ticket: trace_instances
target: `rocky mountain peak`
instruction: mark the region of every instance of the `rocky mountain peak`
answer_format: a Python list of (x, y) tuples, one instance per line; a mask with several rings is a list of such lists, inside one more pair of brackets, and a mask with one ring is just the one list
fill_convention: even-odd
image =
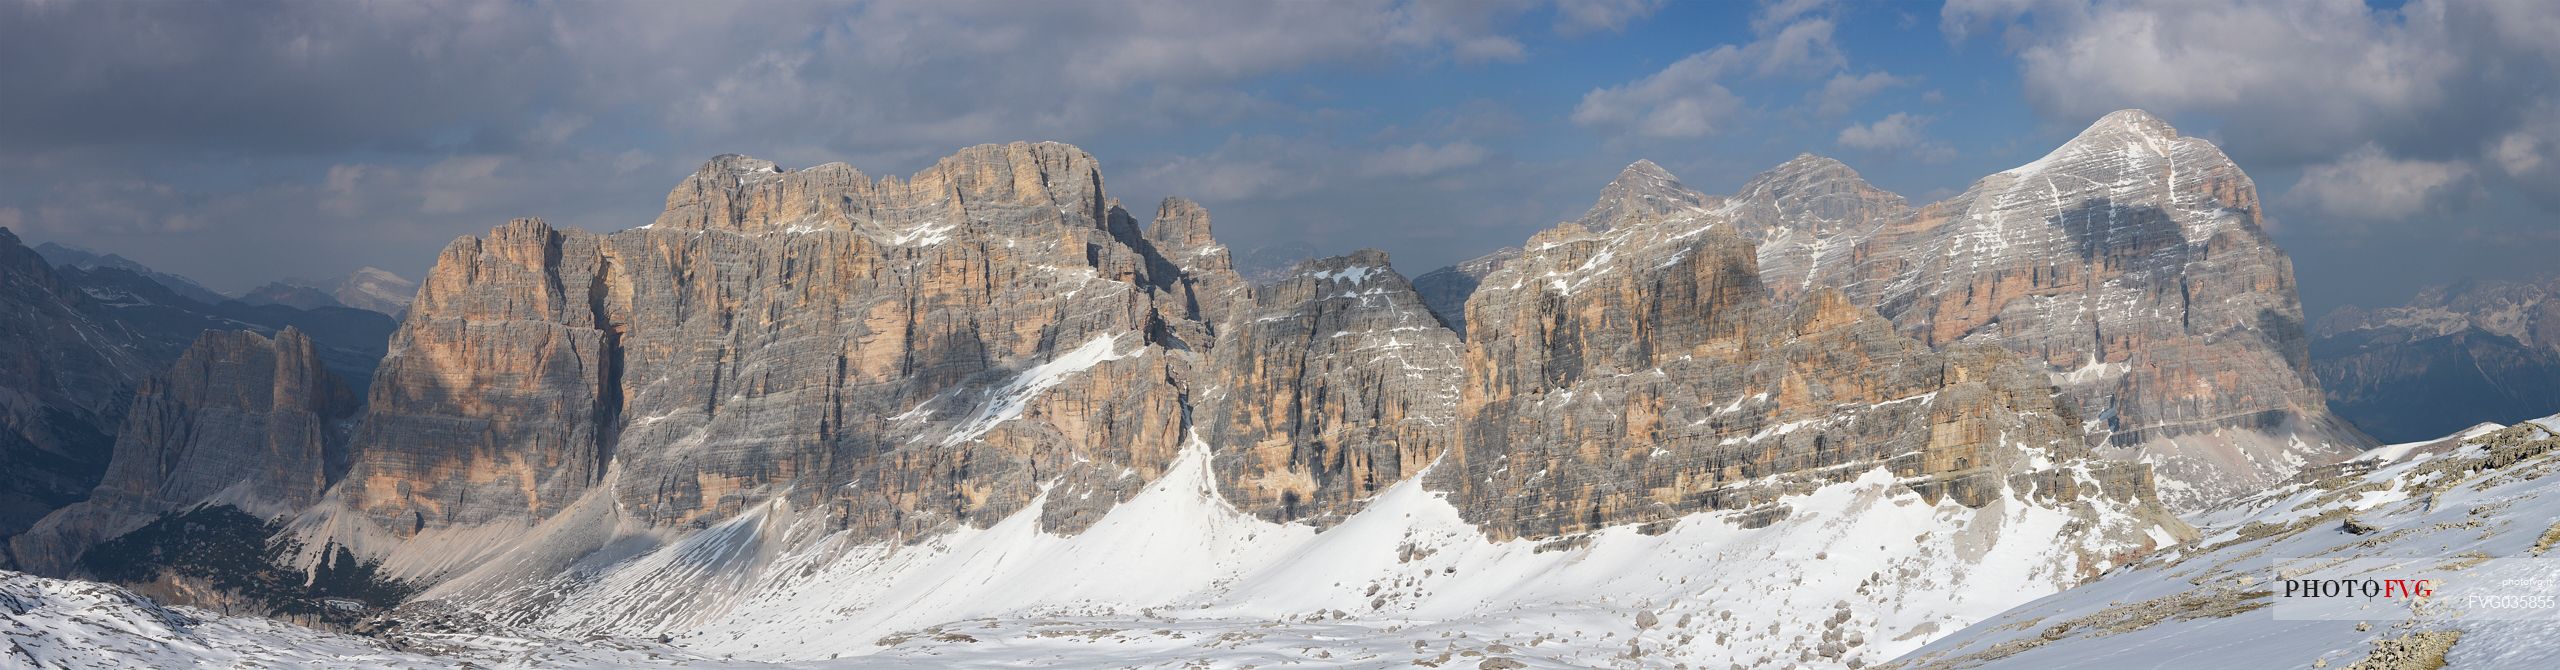
[(699, 176), (714, 176), (738, 179), (757, 174), (779, 174), (786, 172), (771, 161), (735, 153), (716, 156), (706, 162), (695, 174)]
[(903, 180), (891, 176), (875, 181), (847, 164), (830, 163), (799, 170), (783, 169), (768, 161), (732, 154), (715, 157), (669, 192), (664, 212), (648, 227), (689, 230), (711, 230), (751, 234), (859, 231), (874, 233), (896, 246), (944, 239), (953, 227), (965, 222), (955, 215), (977, 212), (979, 222), (1016, 217), (988, 215), (995, 210), (1020, 210), (1027, 223), (1062, 222), (1099, 229), (1108, 228), (1109, 206), (1096, 159), (1070, 144), (1019, 143), (970, 146)]
[(1211, 217), (1203, 206), (1186, 198), (1168, 197), (1160, 203), (1155, 219), (1148, 226), (1145, 236), (1158, 255), (1178, 270), (1165, 276), (1176, 277), (1173, 283), (1185, 315), (1211, 329), (1220, 328), (1232, 308), (1248, 299), (1244, 293), (1247, 282), (1235, 269), (1229, 249), (1216, 241), (1211, 232)]
[(1348, 254), (1309, 260), (1294, 268), (1294, 274), (1314, 276), (1321, 281), (1339, 281), (1355, 284), (1362, 283), (1371, 275), (1391, 270), (1391, 262), (1388, 254), (1380, 249), (1364, 248)]
[(1743, 185), (1737, 197), (1749, 198), (1753, 196), (1817, 186), (1828, 187), (1834, 190), (1871, 190), (1880, 191), (1867, 182), (1859, 172), (1835, 159), (1805, 152), (1758, 175)]
[(2106, 129), (2112, 131), (2142, 135), (2162, 139), (2173, 139), (2181, 136), (2179, 132), (2164, 120), (2140, 109), (2130, 108), (2108, 113), (2091, 126), (2091, 130)]
[(1619, 225), (1657, 220), (1677, 212), (1703, 208), (1706, 196), (1690, 189), (1669, 172), (1649, 160), (1638, 160), (1621, 171), (1616, 178), (1603, 188), (1599, 199), (1576, 223), (1591, 231), (1604, 231)]

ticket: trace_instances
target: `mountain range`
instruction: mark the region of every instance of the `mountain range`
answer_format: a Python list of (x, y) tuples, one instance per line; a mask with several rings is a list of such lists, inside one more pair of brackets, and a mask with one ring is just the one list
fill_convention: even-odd
[[(794, 170), (740, 155), (717, 156), (672, 188), (654, 222), (602, 234), (522, 218), (445, 246), (367, 368), (331, 366), (332, 338), (303, 325), (204, 335), (149, 356), (109, 338), (114, 307), (6, 239), (15, 380), (10, 457), (69, 464), (13, 487), (13, 566), (42, 575), (113, 578), (131, 592), (16, 575), (0, 582), (55, 654), (126, 646), (74, 613), (107, 610), (156, 629), (288, 648), (203, 655), (212, 664), (377, 650), (385, 667), (536, 649), (520, 665), (619, 665), (657, 662), (963, 664), (1036, 657), (1061, 665), (1218, 663), (1500, 667), (1534, 664), (1857, 667), (1989, 657), (1969, 646), (2009, 608), (2113, 583), (2221, 537), (2244, 503), (2366, 454), (2376, 441), (2334, 413), (2284, 255), (2265, 234), (2255, 186), (2220, 150), (2137, 110), (2110, 114), (2039, 161), (1985, 177), (1951, 199), (1916, 207), (1832, 159), (1802, 155), (1721, 196), (1697, 192), (1651, 161), (1625, 167), (1584, 214), (1489, 255), (1409, 279), (1371, 249), (1249, 277), (1195, 202), (1169, 197), (1144, 222), (1108, 192), (1096, 157), (1055, 142), (972, 146), (910, 176), (874, 178), (840, 162)], [(151, 599), (290, 618), (370, 638), (277, 628), (162, 608)]]
[(2406, 306), (2372, 309), (2345, 306), (2320, 319), (2312, 329), (2314, 366), (2335, 410), (2374, 436), (2390, 441), (2411, 441), (2451, 432), (2478, 421), (2515, 422), (2548, 414), (2560, 407), (2560, 299), (2560, 279), (2534, 282), (2470, 281), (2424, 289)]

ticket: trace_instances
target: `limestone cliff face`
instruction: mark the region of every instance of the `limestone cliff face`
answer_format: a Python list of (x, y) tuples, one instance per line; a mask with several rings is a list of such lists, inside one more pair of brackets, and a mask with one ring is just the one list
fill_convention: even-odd
[(1836, 291), (1816, 290), (1792, 308), (1774, 303), (1759, 271), (1755, 247), (1703, 198), (1627, 198), (1627, 194), (1678, 187), (1642, 164), (1627, 171), (1585, 220), (1560, 225), (1530, 239), (1522, 255), (1486, 276), (1467, 304), (1466, 377), (1458, 410), (1460, 445), (1432, 480), (1471, 518), (1497, 537), (1547, 537), (1710, 510), (1748, 510), (1781, 496), (1885, 467), (1925, 494), (1979, 506), (2009, 490), (2067, 499), (2099, 491), (2127, 505), (2148, 505), (2150, 484), (2141, 466), (2099, 466), (2086, 478), (2051, 464), (2089, 461), (2072, 409), (2058, 404), (2039, 370), (1992, 346), (1960, 346), (1941, 352), (1897, 333), (1891, 323)]
[[(1723, 509), (1752, 524), (1786, 514), (1777, 497), (1884, 469), (1931, 500), (1983, 506), (2010, 499), (2156, 513), (2146, 467), (2092, 461), (2073, 402), (2058, 402), (2043, 367), (1985, 343), (1916, 341), (1848, 293), (1814, 287), (1781, 297), (1762, 276), (1758, 245), (1720, 199), (1696, 195), (1649, 163), (1629, 168), (1582, 220), (1561, 225), (1476, 268), (1462, 338), (1377, 251), (1307, 262), (1271, 284), (1247, 286), (1195, 202), (1167, 199), (1145, 230), (1106, 194), (1092, 157), (1060, 144), (973, 147), (909, 178), (873, 180), (841, 164), (789, 171), (747, 157), (721, 156), (677, 186), (654, 224), (600, 236), (524, 220), (449, 245), (422, 286), (370, 389), (370, 408), (352, 435), (352, 464), (308, 524), (368, 553), (388, 553), (404, 576), (449, 577), (471, 566), (435, 563), (498, 541), (542, 538), (509, 551), (522, 562), (456, 577), (456, 592), (513, 592), (625, 537), (636, 543), (737, 518), (776, 520), (858, 542), (908, 542), (1029, 513), (1049, 532), (1076, 534), (1164, 474), (1184, 448), (1200, 449), (1224, 501), (1264, 519), (1325, 525), (1359, 509), (1373, 493), (1422, 475), (1493, 536), (1548, 538)], [(1799, 185), (1770, 188), (1769, 209), (1832, 197)]]
[(1427, 468), (1452, 442), (1460, 372), (1459, 339), (1434, 319), (1410, 285), (1392, 269), (1384, 252), (1368, 251), (1303, 263), (1281, 281), (1256, 287), (1221, 330), (1203, 380), (1207, 389), (1194, 398), (1201, 435), (1212, 448), (1223, 495), (1238, 508), (1274, 520), (1329, 520), (1356, 510), (1362, 500)]
[(475, 524), (503, 518), (539, 518), (559, 511), (602, 477), (610, 445), (608, 430), (620, 391), (611, 387), (618, 349), (607, 341), (616, 305), (606, 287), (614, 275), (603, 254), (605, 239), (584, 232), (555, 230), (537, 220), (519, 219), (482, 238), (458, 239), (441, 253), (374, 378), (366, 416), (355, 433), (356, 459), (341, 492), (354, 507), (378, 515), (389, 527), (413, 531), (429, 524)]
[(1190, 363), (1164, 347), (1189, 309), (1162, 289), (1181, 277), (1150, 275), (1172, 265), (1149, 251), (1127, 214), (1107, 204), (1092, 157), (1062, 144), (973, 147), (905, 180), (872, 181), (841, 163), (785, 172), (764, 161), (723, 155), (678, 186), (655, 224), (603, 236), (525, 221), (453, 243), (428, 278), (372, 390), (374, 409), (356, 438), (360, 455), (340, 497), (384, 527), (403, 534), (434, 527), (545, 519), (603, 485), (624, 513), (652, 525), (701, 525), (774, 498), (826, 513), (836, 525), (882, 536), (913, 536), (961, 522), (988, 524), (1047, 494), (1042, 520), (1052, 529), (1075, 530), (1163, 470), (1181, 443), (1184, 412), (1177, 380)]
[(168, 371), (141, 384), (115, 444), (112, 460), (100, 484), (86, 501), (58, 510), (12, 541), (13, 551), (29, 570), (64, 575), (87, 547), (147, 523), (160, 513), (206, 503), (229, 504), (260, 515), (295, 513), (318, 500), (343, 462), (343, 422), (355, 412), (354, 394), (325, 369), (312, 339), (289, 327), (272, 339), (242, 331), (207, 331)]
[(1774, 295), (1784, 302), (1823, 286), (1857, 290), (1863, 288), (1850, 273), (1841, 270), (1859, 263), (1859, 242), (1873, 238), (1886, 224), (1908, 218), (1913, 211), (1901, 196), (1873, 187), (1847, 166), (1830, 158), (1804, 154), (1752, 179), (1719, 208), (1731, 217), (1743, 236), (1757, 244), (1762, 273)]
[(1246, 293), (1249, 284), (1235, 269), (1229, 249), (1213, 239), (1208, 211), (1196, 202), (1174, 196), (1163, 201), (1154, 220), (1145, 231), (1145, 237), (1155, 253), (1167, 261), (1171, 267), (1158, 270), (1159, 280), (1173, 295), (1181, 317), (1215, 329), (1222, 328), (1233, 310), (1253, 301)]
[(1961, 195), (1923, 208), (1859, 242), (1849, 261), (1819, 272), (1815, 283), (1847, 287), (1861, 301), (1878, 307), (1903, 330), (1935, 346), (1965, 340), (1997, 344), (2042, 363), (2116, 455), (2158, 462), (2170, 502), (2184, 507), (2282, 480), (2304, 465), (2336, 460), (2372, 442), (2328, 412), (2311, 368), (2290, 262), (2263, 232), (2258, 198), (2250, 179), (2211, 143), (2185, 136), (2145, 113), (2129, 110), (2109, 115), (2041, 160), (1985, 178)]
[[(1984, 178), (1956, 197), (1915, 209), (1827, 157), (1800, 156), (1752, 180), (1729, 199), (1698, 195), (1646, 162), (1630, 167), (1579, 225), (1597, 233), (1592, 217), (1620, 211), (1655, 217), (1663, 205), (1700, 209), (1699, 226), (1726, 225), (1753, 249), (1763, 286), (1777, 303), (1798, 303), (1827, 286), (1880, 313), (1899, 331), (1935, 348), (1975, 342), (2011, 349), (2045, 368), (2105, 452), (2118, 457), (2161, 462), (2169, 502), (2184, 507), (2282, 479), (2301, 466), (2341, 458), (2372, 441), (2328, 412), (2312, 369), (2289, 261), (2263, 233), (2255, 186), (2221, 151), (2137, 110), (2109, 115), (2033, 164)], [(1430, 274), (1436, 287), (1482, 288), (1458, 278), (1487, 276), (1454, 268)], [(1490, 256), (1466, 264), (1479, 268), (1510, 261)]]

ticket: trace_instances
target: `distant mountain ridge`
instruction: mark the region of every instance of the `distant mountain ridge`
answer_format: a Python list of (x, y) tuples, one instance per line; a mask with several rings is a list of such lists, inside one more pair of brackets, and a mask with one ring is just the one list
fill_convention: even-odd
[(2313, 330), (2312, 357), (2332, 405), (2343, 416), (2384, 440), (2408, 441), (2448, 432), (2477, 421), (2512, 422), (2560, 411), (2560, 278), (2533, 281), (2465, 281), (2423, 289), (2407, 305), (2381, 308), (2341, 307), (2320, 319)]
[[(1204, 628), (1286, 620), (1363, 628), (1362, 657), (1445, 664), (1454, 656), (1537, 655), (1562, 663), (1870, 667), (2023, 600), (2064, 589), (2193, 537), (2174, 511), (2291, 477), (2371, 442), (2327, 413), (2308, 365), (2289, 264), (2260, 231), (2254, 187), (2218, 150), (2135, 110), (2109, 115), (2041, 161), (1982, 179), (1960, 197), (1916, 208), (1831, 159), (1801, 155), (1725, 197), (1699, 194), (1650, 161), (1622, 169), (1584, 214), (1483, 259), (1409, 281), (1375, 250), (1310, 260), (1249, 280), (1199, 204), (1171, 197), (1144, 223), (1109, 194), (1096, 157), (1057, 142), (970, 146), (912, 175), (874, 178), (840, 162), (794, 170), (742, 155), (716, 156), (673, 187), (653, 222), (604, 234), (519, 219), (444, 247), (386, 345), (356, 411), (328, 397), (318, 336), (208, 337), (136, 403), (97, 503), (58, 513), (20, 549), (49, 567), (78, 564), (89, 542), (153, 513), (206, 502), (283, 510), (293, 547), (343, 547), (387, 576), (426, 588), (417, 602), (543, 636), (658, 637), (754, 661), (801, 662), (864, 654), (929, 663), (996, 635), (1032, 641), (1063, 616), (1170, 650)], [(249, 452), (292, 455), (221, 493)], [(1453, 629), (1492, 639), (1460, 650)]]
[[(0, 540), (20, 533), (49, 513), (88, 498), (106, 475), (139, 390), (170, 369), (202, 337), (245, 331), (271, 336), (288, 331), (309, 335), (310, 359), (343, 379), (366, 380), (385, 353), (393, 321), (382, 314), (337, 307), (313, 310), (251, 305), (227, 299), (208, 305), (169, 287), (169, 277), (109, 255), (57, 265), (0, 228), (0, 370), (0, 458)], [(15, 554), (0, 551), (0, 564), (15, 565)], [(208, 426), (206, 436), (233, 426)], [(237, 387), (220, 393), (255, 394)]]
[(216, 304), (232, 298), (186, 277), (157, 271), (142, 264), (112, 253), (103, 253), (46, 241), (34, 247), (34, 251), (52, 265), (84, 270), (111, 268), (134, 272), (162, 285), (174, 293), (205, 304)]
[(416, 283), (384, 270), (365, 266), (339, 280), (319, 280), (304, 278), (286, 278), (265, 284), (246, 293), (239, 299), (254, 304), (273, 304), (305, 309), (317, 309), (325, 307), (345, 307), (367, 310), (397, 317), (405, 312), (417, 288)]

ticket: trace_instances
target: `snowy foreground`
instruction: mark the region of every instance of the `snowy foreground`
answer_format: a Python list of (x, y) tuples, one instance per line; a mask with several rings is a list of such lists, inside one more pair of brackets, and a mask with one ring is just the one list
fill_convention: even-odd
[[(2489, 424), (2437, 442), (2392, 445), (2365, 454), (2372, 472), (2346, 471), (2227, 503), (2197, 515), (2205, 536), (2060, 594), (2038, 600), (1930, 644), (1891, 667), (2040, 669), (2349, 668), (2477, 668), (2560, 668), (2560, 618), (2525, 620), (2478, 617), (2449, 596), (2417, 607), (2374, 607), (2340, 620), (2297, 620), (2271, 597), (2281, 578), (2308, 564), (2351, 566), (2385, 564), (2417, 567), (2367, 571), (2363, 576), (2386, 579), (2401, 569), (2423, 570), (2518, 593), (2560, 586), (2560, 448), (2560, 416), (2506, 429)], [(2350, 518), (2365, 532), (2347, 530)]]
[(810, 532), (779, 505), (603, 565), (584, 564), (537, 583), (477, 584), (467, 575), (426, 595), (503, 622), (468, 633), (402, 632), (403, 653), (371, 639), (154, 606), (111, 587), (9, 575), (11, 637), (24, 651), (12, 661), (44, 667), (135, 666), (297, 667), (322, 658), (334, 666), (447, 667), (459, 661), (494, 667), (1276, 667), (1852, 667), (1877, 665), (1943, 635), (2111, 567), (2101, 558), (2168, 541), (2167, 531), (2125, 515), (2000, 500), (1980, 510), (1924, 502), (1883, 470), (1786, 499), (1787, 517), (1763, 528), (1744, 528), (1732, 514), (1698, 514), (1666, 528), (1619, 527), (1575, 542), (1490, 541), (1415, 481), (1395, 487), (1332, 529), (1272, 524), (1238, 513), (1216, 496), (1197, 442), (1169, 474), (1086, 532), (1066, 538), (1037, 531), (1033, 514), (904, 547), (883, 547)]
[(1654, 536), (1621, 527), (1573, 548), (1486, 541), (1435, 496), (1409, 483), (1382, 495), (1370, 508), (1328, 531), (1262, 523), (1232, 512), (1210, 491), (1197, 449), (1176, 470), (1091, 531), (1068, 539), (1036, 532), (1027, 517), (898, 550), (791, 540), (788, 516), (775, 508), (541, 587), (560, 600), (541, 614), (478, 632), (402, 632), (387, 641), (157, 605), (117, 587), (0, 572), (0, 667), (697, 667), (1385, 667), (2434, 668), (2560, 668), (2560, 621), (2486, 621), (2427, 611), (2379, 614), (2367, 622), (2279, 620), (2267, 598), (2275, 557), (2531, 557), (2560, 545), (2559, 420), (2499, 432), (2481, 428), (2437, 443), (2397, 445), (2367, 454), (2372, 470), (2349, 469), (2234, 501), (2196, 516), (2204, 536), (2055, 595), (2072, 576), (2059, 539), (2077, 537), (2054, 510), (2008, 500), (1982, 511), (1922, 503), (1880, 472), (1790, 499), (1790, 518), (1757, 530), (1702, 514)]

